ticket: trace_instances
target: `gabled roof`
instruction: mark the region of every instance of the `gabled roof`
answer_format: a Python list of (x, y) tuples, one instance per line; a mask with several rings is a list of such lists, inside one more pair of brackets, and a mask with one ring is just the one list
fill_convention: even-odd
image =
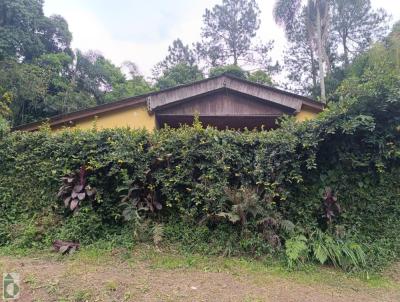
[[(49, 122), (51, 126), (55, 126), (102, 114), (108, 112), (136, 106), (146, 104), (150, 112), (154, 112), (167, 106), (174, 105), (191, 98), (208, 94), (225, 89), (252, 96), (269, 103), (274, 103), (279, 106), (285, 107), (295, 112), (299, 112), (303, 106), (311, 110), (318, 112), (323, 111), (324, 105), (309, 98), (273, 87), (260, 84), (225, 74), (218, 76), (214, 77), (146, 94), (132, 97), (113, 102), (65, 114), (58, 115), (50, 118)], [(14, 127), (13, 130), (21, 130), (32, 131), (37, 129), (44, 121), (40, 121)]]
[(279, 105), (290, 108), (298, 112), (300, 111), (302, 106), (305, 105), (320, 112), (323, 108), (323, 104), (315, 101), (309, 98), (292, 93), (283, 90), (242, 79), (230, 75), (224, 74), (219, 76), (179, 86), (150, 95), (147, 98), (147, 104), (150, 111), (154, 111), (167, 105), (174, 104), (187, 99), (206, 94), (223, 89), (226, 89), (261, 99)]

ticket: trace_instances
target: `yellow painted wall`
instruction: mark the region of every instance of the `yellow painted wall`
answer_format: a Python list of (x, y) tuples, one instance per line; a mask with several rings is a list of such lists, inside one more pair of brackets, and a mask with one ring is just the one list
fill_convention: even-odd
[(296, 115), (296, 120), (301, 122), (306, 120), (313, 119), (317, 114), (316, 112), (308, 109), (302, 108), (300, 112)]
[[(92, 129), (94, 125), (94, 121), (96, 120), (95, 124), (97, 129), (112, 128), (118, 128), (129, 127), (133, 129), (140, 129), (144, 128), (150, 131), (154, 131), (156, 128), (156, 122), (155, 115), (148, 112), (146, 104), (130, 108), (126, 108), (112, 111), (100, 114), (95, 117), (95, 116), (76, 121), (72, 128), (76, 128), (84, 130)], [(296, 121), (303, 121), (314, 118), (317, 113), (309, 109), (303, 108), (296, 116)], [(56, 131), (58, 130), (65, 129), (65, 127), (55, 127), (52, 129)]]
[(152, 132), (156, 127), (155, 115), (148, 112), (146, 105), (143, 105), (134, 107), (116, 110), (100, 114), (95, 117), (86, 118), (78, 121), (74, 124), (74, 128), (82, 129), (83, 130), (92, 129), (94, 125), (94, 121), (96, 120), (95, 124), (97, 129), (112, 128), (118, 128), (129, 127), (133, 129), (140, 129), (144, 128)]

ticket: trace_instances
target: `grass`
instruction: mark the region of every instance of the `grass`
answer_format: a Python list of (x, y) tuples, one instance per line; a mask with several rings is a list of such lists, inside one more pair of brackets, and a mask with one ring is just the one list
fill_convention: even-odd
[(283, 261), (268, 258), (255, 260), (250, 258), (204, 256), (196, 254), (182, 253), (174, 251), (164, 251), (160, 252), (148, 247), (147, 249), (140, 249), (135, 251), (132, 255), (136, 261), (148, 261), (152, 269), (174, 270), (179, 269), (208, 272), (226, 272), (234, 275), (249, 274), (259, 276), (262, 280), (269, 276), (282, 278), (305, 284), (323, 284), (333, 286), (349, 283), (355, 285), (367, 286), (371, 288), (395, 288), (400, 286), (380, 274), (371, 274), (367, 272), (347, 273), (332, 267), (315, 265), (311, 264), (304, 265), (295, 270), (290, 270)]
[(78, 291), (74, 293), (73, 297), (73, 301), (79, 302), (83, 302), (86, 301), (91, 298), (91, 294), (90, 291), (86, 290), (78, 290)]
[[(122, 262), (130, 267), (134, 267), (141, 262), (148, 262), (151, 269), (172, 270), (187, 270), (209, 272), (226, 272), (234, 275), (251, 274), (259, 277), (262, 282), (269, 276), (282, 278), (305, 284), (323, 284), (333, 286), (348, 284), (351, 286), (356, 285), (367, 286), (371, 288), (394, 288), (400, 286), (380, 274), (371, 274), (367, 272), (347, 273), (335, 268), (309, 264), (301, 267), (295, 270), (289, 270), (283, 261), (274, 260), (270, 258), (258, 259), (231, 257), (204, 256), (196, 254), (182, 253), (172, 250), (157, 251), (151, 246), (143, 245), (131, 251), (123, 249), (110, 251), (97, 248), (85, 248), (68, 259), (67, 261), (76, 261), (80, 263), (99, 264), (108, 264), (118, 262)], [(50, 256), (59, 260), (59, 256)]]
[[(129, 301), (137, 295), (145, 295), (150, 293), (152, 286), (144, 278), (133, 288), (111, 277), (102, 281), (97, 292), (80, 288), (76, 288), (72, 293), (66, 294), (64, 283), (69, 282), (77, 278), (84, 278), (88, 274), (93, 274), (105, 267), (109, 268), (118, 267), (126, 269), (136, 269), (140, 271), (143, 266), (153, 273), (178, 270), (190, 272), (201, 272), (224, 273), (234, 276), (249, 277), (256, 285), (261, 287), (275, 280), (285, 280), (299, 284), (327, 286), (344, 289), (389, 289), (400, 290), (399, 284), (381, 275), (362, 273), (345, 273), (337, 269), (313, 265), (305, 265), (295, 270), (289, 270), (284, 262), (272, 258), (254, 259), (250, 258), (205, 256), (180, 252), (170, 247), (159, 250), (149, 245), (140, 245), (131, 250), (123, 248), (115, 249), (102, 248), (97, 245), (83, 248), (72, 255), (66, 256), (43, 250), (12, 250), (8, 248), (1, 248), (0, 253), (2, 257), (38, 260), (65, 265), (64, 275), (59, 279), (53, 278), (46, 281), (46, 286), (38, 280), (35, 272), (29, 273), (23, 280), (32, 291), (42, 288), (50, 295), (59, 297), (59, 301), (89, 301), (101, 291), (105, 298), (119, 293), (119, 301)], [(246, 296), (245, 301), (261, 301), (256, 296)], [(0, 269), (5, 269), (8, 265), (0, 260)], [(168, 297), (163, 297), (166, 302)]]
[[(123, 249), (103, 249), (96, 246), (83, 248), (78, 252), (70, 256), (63, 256), (49, 251), (41, 250), (19, 249), (0, 248), (0, 255), (5, 256), (37, 258), (58, 261), (66, 261), (71, 263), (73, 268), (75, 263), (80, 266), (84, 263), (90, 265), (103, 265), (119, 263), (123, 263), (133, 268), (137, 263), (145, 261), (149, 263), (151, 269), (156, 269), (173, 270), (180, 269), (199, 270), (205, 272), (227, 272), (235, 275), (244, 273), (249, 274), (272, 275), (272, 276), (284, 278), (303, 283), (321, 283), (332, 285), (346, 281), (352, 281), (361, 283), (370, 287), (392, 287), (397, 285), (387, 278), (378, 274), (371, 274), (366, 272), (352, 273), (346, 273), (334, 268), (310, 264), (304, 265), (295, 270), (289, 270), (283, 261), (269, 258), (259, 259), (232, 257), (205, 256), (196, 254), (184, 253), (172, 249), (168, 249), (161, 251), (155, 250), (153, 246), (142, 245), (131, 250)], [(0, 261), (0, 270), (3, 264)], [(26, 282), (34, 282), (32, 279)]]

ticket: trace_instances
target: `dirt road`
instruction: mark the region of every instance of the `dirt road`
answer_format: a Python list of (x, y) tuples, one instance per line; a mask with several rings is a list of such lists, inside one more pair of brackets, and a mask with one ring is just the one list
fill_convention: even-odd
[(65, 259), (54, 257), (18, 257), (4, 256), (0, 257), (0, 267), (2, 272), (16, 272), (20, 274), (21, 284), (21, 295), (19, 301), (158, 301), (214, 301), (218, 302), (231, 301), (249, 302), (256, 301), (314, 302), (329, 301), (341, 302), (354, 301), (400, 301), (400, 284), (395, 280), (375, 286), (349, 277), (345, 274), (334, 271), (295, 273), (293, 279), (290, 273), (281, 274), (268, 269), (258, 269), (256, 262), (249, 265), (242, 261), (210, 259), (200, 261), (172, 255), (159, 255), (132, 257), (128, 259), (111, 254), (106, 257), (100, 255), (81, 256)]

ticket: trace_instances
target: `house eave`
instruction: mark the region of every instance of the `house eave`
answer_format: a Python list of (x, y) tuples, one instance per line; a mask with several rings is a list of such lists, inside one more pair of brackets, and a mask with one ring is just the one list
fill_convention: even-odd
[(317, 112), (323, 111), (324, 105), (309, 98), (292, 93), (287, 91), (242, 79), (230, 75), (224, 74), (222, 75), (170, 88), (163, 90), (128, 98), (114, 102), (101, 105), (65, 114), (58, 115), (47, 119), (18, 126), (11, 129), (15, 131), (21, 130), (26, 131), (35, 131), (44, 123), (48, 122), (52, 128), (63, 125), (67, 126), (73, 124), (79, 120), (96, 116), (113, 111), (140, 105), (146, 104), (150, 113), (164, 107), (181, 102), (196, 96), (214, 92), (221, 89), (227, 89), (262, 99), (290, 109), (297, 113), (301, 111), (302, 106), (306, 106)]

